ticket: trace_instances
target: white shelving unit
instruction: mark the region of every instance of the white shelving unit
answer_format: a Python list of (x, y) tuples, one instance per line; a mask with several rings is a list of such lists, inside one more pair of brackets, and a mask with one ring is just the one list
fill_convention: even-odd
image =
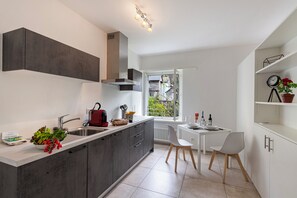
[[(297, 11), (295, 11), (255, 50), (255, 82), (254, 115), (254, 122), (258, 124), (261, 123), (270, 123), (268, 124), (261, 124), (261, 127), (266, 129), (272, 132), (297, 144), (297, 130), (293, 129), (297, 127), (297, 125), (291, 124), (297, 122), (293, 119), (297, 117), (297, 103), (282, 103), (277, 101), (275, 96), (273, 102), (267, 102), (271, 88), (266, 85), (266, 82), (269, 76), (274, 75), (280, 75), (282, 78), (287, 77), (292, 78), (293, 81), (297, 82), (297, 28), (296, 24), (297, 18)], [(283, 54), (286, 56), (263, 68), (263, 61), (268, 57), (275, 56), (275, 55)], [(294, 91), (297, 98), (297, 93), (295, 89)]]
[(267, 73), (275, 73), (282, 72), (289, 69), (296, 67), (297, 67), (297, 51), (296, 51), (277, 61), (257, 71), (256, 74)]

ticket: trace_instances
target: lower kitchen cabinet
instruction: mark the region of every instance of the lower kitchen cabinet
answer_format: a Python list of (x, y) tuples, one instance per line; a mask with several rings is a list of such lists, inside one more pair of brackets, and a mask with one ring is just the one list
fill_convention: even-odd
[(19, 177), (18, 186), (18, 197), (25, 198), (41, 198), (39, 197), (47, 198), (51, 198), (54, 196), (65, 198), (71, 197), (72, 198), (79, 198), (86, 197), (87, 179), (87, 149), (86, 145), (81, 145), (74, 148), (67, 150), (20, 167), (19, 172), (18, 179)]
[(144, 142), (144, 152), (145, 154), (151, 151), (153, 151), (154, 145), (154, 122), (155, 121), (151, 120), (144, 123), (144, 131), (145, 135)]
[(296, 168), (297, 160), (295, 156), (297, 152), (297, 145), (263, 128), (256, 125), (254, 128), (253, 139), (253, 144), (251, 148), (251, 152), (249, 156), (251, 163), (251, 178), (255, 186), (260, 194), (262, 198), (277, 198), (281, 197), (290, 198), (296, 198), (297, 194), (296, 182), (297, 174)]
[(112, 135), (111, 139), (113, 155), (112, 168), (112, 177), (113, 177), (112, 181), (114, 182), (120, 178), (130, 167), (129, 158), (130, 160), (129, 145), (129, 136), (130, 132), (129, 128), (124, 130), (116, 133)]
[(113, 183), (112, 178), (112, 166), (111, 164), (113, 160), (111, 140), (111, 136), (107, 136), (102, 138), (101, 138), (88, 143), (88, 198), (97, 198), (101, 194)]
[(55, 154), (50, 155), (46, 157), (19, 167), (14, 167), (0, 162), (0, 198), (50, 198), (54, 197), (63, 198), (97, 198), (103, 193), (115, 182), (123, 175), (148, 152), (153, 150), (153, 131), (154, 121), (148, 121), (115, 133)]

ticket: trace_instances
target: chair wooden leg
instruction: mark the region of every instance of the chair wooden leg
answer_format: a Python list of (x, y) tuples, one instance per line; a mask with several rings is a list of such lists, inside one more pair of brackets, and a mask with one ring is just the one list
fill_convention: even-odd
[(208, 170), (209, 169), (210, 171), (215, 157), (216, 156), (216, 152), (217, 151), (213, 150), (210, 163), (209, 166)]
[(239, 156), (237, 153), (235, 156), (237, 160), (241, 170), (244, 177), (247, 182), (249, 181), (248, 178), (247, 174), (243, 166)]
[(169, 149), (167, 157), (165, 162), (167, 163), (172, 150), (173, 146), (174, 145), (170, 144), (170, 149)]
[(229, 158), (232, 156), (228, 156), (227, 161), (227, 169), (230, 168), (229, 165)]
[(179, 147), (176, 147), (176, 152), (175, 165), (175, 172), (177, 172), (177, 165), (178, 157), (178, 153)]
[(194, 168), (197, 169), (194, 158), (192, 150), (192, 149), (190, 146), (189, 150), (192, 161)]
[(224, 167), (224, 171), (223, 180), (223, 184), (225, 184), (226, 173), (227, 169), (228, 158), (228, 154), (225, 154)]
[(185, 148), (183, 148), (183, 157), (184, 161), (186, 161), (185, 154)]

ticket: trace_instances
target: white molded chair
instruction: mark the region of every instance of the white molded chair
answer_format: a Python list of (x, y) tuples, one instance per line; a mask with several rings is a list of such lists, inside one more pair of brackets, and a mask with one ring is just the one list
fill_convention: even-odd
[(209, 170), (211, 169), (213, 161), (215, 157), (217, 152), (225, 155), (224, 169), (223, 182), (224, 184), (225, 182), (226, 171), (228, 167), (228, 162), (229, 158), (227, 157), (235, 157), (238, 162), (239, 165), (244, 177), (247, 182), (249, 181), (248, 178), (247, 174), (242, 164), (240, 159), (239, 154), (244, 148), (244, 133), (242, 132), (233, 132), (229, 134), (228, 134), (223, 145), (224, 146), (215, 146), (210, 148), (213, 149), (213, 150), (209, 166)]
[(168, 163), (168, 160), (173, 147), (177, 148), (176, 149), (175, 167), (175, 172), (177, 172), (177, 167), (178, 155), (178, 151), (179, 149), (183, 149), (183, 157), (185, 161), (185, 149), (188, 150), (189, 150), (190, 154), (193, 164), (193, 165), (196, 170), (196, 166), (195, 161), (193, 155), (192, 148), (192, 144), (186, 141), (187, 140), (179, 139), (177, 138), (177, 134), (173, 127), (172, 126), (168, 126), (168, 137), (170, 144), (170, 148), (165, 162)]

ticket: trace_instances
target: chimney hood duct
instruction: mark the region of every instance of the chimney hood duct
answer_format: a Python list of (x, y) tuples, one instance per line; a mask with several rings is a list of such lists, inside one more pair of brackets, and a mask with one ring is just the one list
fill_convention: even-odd
[(109, 33), (107, 36), (107, 78), (108, 79), (100, 81), (103, 83), (115, 85), (133, 85), (138, 84), (132, 80), (128, 80), (128, 39), (125, 35), (120, 32), (115, 32), (113, 33)]

